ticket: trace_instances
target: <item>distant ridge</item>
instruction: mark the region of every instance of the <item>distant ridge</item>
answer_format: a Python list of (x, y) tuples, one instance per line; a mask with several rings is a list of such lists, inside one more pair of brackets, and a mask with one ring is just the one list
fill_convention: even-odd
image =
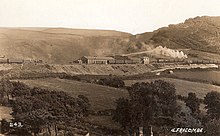
[(73, 34), (87, 36), (112, 36), (127, 37), (132, 35), (129, 33), (121, 32), (113, 30), (103, 30), (87, 29), (78, 29), (62, 28), (46, 28), (48, 29), (44, 29), (43, 32), (56, 33), (69, 34)]
[(34, 28), (30, 27), (26, 28), (0, 28), (0, 56), (4, 55), (9, 58), (40, 59), (49, 63), (68, 63), (82, 56), (88, 55), (89, 56), (103, 56), (129, 53), (145, 51), (152, 49), (157, 46), (165, 46), (174, 49), (187, 49), (187, 51), (193, 50), (197, 53), (200, 51), (215, 54), (220, 54), (220, 17), (214, 17), (202, 16), (204, 17), (199, 17), (187, 19), (184, 23), (182, 23), (161, 28), (152, 32), (147, 32), (142, 34), (134, 35), (128, 33), (110, 30), (75, 29), (65, 28), (45, 28), (47, 27)]
[(150, 38), (149, 39), (149, 34), (147, 33), (140, 34), (138, 41), (140, 42), (144, 42), (148, 43), (150, 42), (155, 45), (159, 45), (166, 46), (170, 48), (184, 48), (197, 50), (202, 51), (215, 53), (220, 54), (220, 17), (213, 17), (203, 16), (201, 17), (191, 18), (186, 20), (184, 23), (182, 23), (174, 25), (169, 25), (169, 27), (164, 27), (154, 31)]
[(127, 48), (127, 44), (131, 35), (127, 33), (120, 32), (107, 30), (92, 30), (76, 29), (52, 28), (54, 29), (48, 28), (4, 28), (0, 28), (0, 55), (4, 55), (7, 57), (12, 58), (17, 57), (15, 58), (34, 59), (41, 59), (49, 63), (67, 63), (85, 55), (111, 55), (114, 51), (114, 53), (119, 54), (125, 52)]

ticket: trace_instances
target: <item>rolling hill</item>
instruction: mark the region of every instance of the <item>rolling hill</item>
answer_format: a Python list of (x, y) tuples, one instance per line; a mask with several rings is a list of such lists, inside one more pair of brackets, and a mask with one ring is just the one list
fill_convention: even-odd
[[(54, 78), (45, 78), (47, 79), (31, 80), (20, 80), (18, 81), (23, 82), (28, 85), (32, 87), (39, 87), (47, 89), (50, 89), (58, 91), (64, 91), (71, 95), (72, 96), (84, 95), (88, 97), (91, 103), (92, 108), (93, 110), (97, 110), (114, 109), (115, 107), (115, 100), (121, 97), (125, 97), (128, 96), (128, 92), (126, 90), (110, 87), (94, 84), (81, 82), (70, 80)], [(117, 95), (114, 94), (117, 93)]]
[(207, 52), (220, 54), (220, 17), (214, 17), (202, 16), (204, 17), (199, 17), (187, 19), (184, 23), (182, 23), (174, 25), (170, 25), (167, 27), (161, 28), (153, 32), (152, 36), (150, 39), (148, 33), (141, 34), (140, 39), (139, 37), (139, 42), (142, 42), (151, 43), (155, 45), (159, 45), (166, 46), (170, 48), (180, 49), (190, 49)]
[(125, 85), (128, 86), (129, 86), (137, 82), (149, 82), (157, 80), (163, 80), (167, 82), (171, 83), (175, 85), (177, 95), (187, 96), (189, 92), (195, 92), (198, 97), (199, 98), (203, 99), (208, 92), (215, 91), (220, 92), (220, 87), (218, 86), (204, 83), (194, 82), (179, 79), (165, 78), (159, 78), (155, 79), (151, 79), (135, 80), (125, 80)]
[(148, 32), (141, 34), (134, 35), (127, 33), (110, 30), (91, 30), (81, 29), (59, 28), (0, 28), (0, 56), (4, 55), (9, 58), (36, 59), (40, 59), (49, 63), (68, 63), (85, 55), (100, 56), (105, 55), (123, 54), (137, 52), (141, 52), (153, 49), (156, 46), (165, 46), (169, 48), (186, 50), (184, 51), (193, 56), (201, 57), (205, 56), (199, 54), (212, 53), (212, 56), (216, 54), (220, 55), (220, 17), (214, 17), (202, 16), (204, 17), (199, 17), (187, 19), (184, 23), (182, 23), (161, 28), (152, 32)]
[[(11, 58), (37, 59), (41, 59), (49, 63), (67, 63), (76, 59), (84, 55), (109, 55), (114, 52), (119, 54), (127, 50), (127, 43), (129, 39), (130, 34), (120, 32), (112, 31), (87, 30), (57, 29), (45, 29), (39, 28), (39, 31), (37, 28), (33, 29), (25, 29), (19, 28), (21, 29), (7, 28), (0, 28), (0, 52), (1, 56), (5, 55), (6, 57)], [(62, 32), (66, 30), (66, 33)]]

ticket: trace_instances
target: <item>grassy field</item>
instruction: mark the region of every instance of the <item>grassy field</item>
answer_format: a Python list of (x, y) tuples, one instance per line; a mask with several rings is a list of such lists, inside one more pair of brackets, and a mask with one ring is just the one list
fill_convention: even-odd
[(220, 84), (220, 71), (175, 71), (173, 75), (174, 75), (180, 78), (192, 79), (197, 80), (205, 81), (214, 82)]
[(54, 78), (48, 78), (46, 79), (26, 80), (19, 80), (21, 81), (28, 85), (29, 85), (32, 87), (37, 86), (35, 87), (49, 88), (55, 90), (62, 90), (68, 93), (73, 96), (82, 95), (84, 95), (88, 97), (91, 103), (93, 111), (94, 110), (100, 110), (111, 109), (115, 108), (115, 100), (121, 97), (128, 96), (128, 92), (126, 90), (113, 88), (111, 87), (104, 86), (93, 84), (81, 82), (70, 80)]
[[(98, 111), (98, 110), (113, 109), (115, 108), (115, 100), (119, 98), (120, 97), (128, 97), (128, 93), (127, 91), (122, 89), (118, 89), (110, 87), (87, 83), (70, 80), (54, 78), (47, 78), (47, 79), (25, 80), (21, 80), (19, 81), (23, 82), (32, 87), (37, 86), (37, 87), (48, 88), (55, 90), (62, 90), (68, 93), (73, 96), (76, 96), (80, 94), (84, 95), (88, 97), (91, 103), (92, 109)], [(211, 90), (216, 90), (220, 92), (220, 87), (208, 84), (205, 84), (176, 79), (163, 78), (159, 78), (161, 79), (175, 84), (177, 90), (177, 94), (185, 95), (189, 92), (196, 92), (197, 95), (201, 98), (203, 98), (205, 94)], [(103, 126), (107, 128), (113, 129), (120, 130), (120, 125), (114, 122), (111, 118), (111, 116), (107, 116), (89, 115), (90, 116), (86, 117), (86, 121), (92, 124), (99, 126)], [(147, 80), (125, 80), (126, 85), (130, 85), (136, 82), (146, 82), (151, 81), (156, 79), (149, 79)], [(178, 105), (180, 105), (183, 109), (186, 108), (184, 102), (180, 101), (178, 101)], [(201, 109), (204, 114), (205, 112), (204, 105), (201, 105)]]
[[(88, 97), (91, 103), (92, 107), (93, 110), (97, 110), (114, 109), (115, 107), (115, 100), (121, 97), (125, 97), (129, 96), (127, 91), (122, 89), (118, 89), (110, 87), (87, 83), (70, 80), (54, 78), (47, 78), (47, 79), (25, 80), (19, 80), (21, 81), (32, 87), (37, 86), (35, 87), (49, 88), (55, 90), (62, 90), (68, 93), (73, 96), (82, 95), (84, 95)], [(208, 92), (212, 91), (216, 91), (220, 92), (220, 87), (218, 86), (213, 85), (204, 83), (194, 82), (179, 79), (167, 78), (159, 78), (158, 79), (154, 79), (132, 80), (125, 80), (126, 87), (127, 86), (129, 86), (137, 82), (147, 82), (156, 80), (160, 79), (174, 84), (176, 88), (176, 93), (179, 95), (188, 96), (186, 95), (190, 92), (195, 92), (199, 98), (203, 98)]]
[[(128, 96), (128, 92), (126, 90), (118, 89), (110, 87), (93, 84), (75, 81), (74, 80), (70, 80), (54, 78), (49, 78), (45, 79), (27, 80), (19, 80), (32, 87), (39, 87), (47, 89), (51, 89), (59, 91), (63, 90), (64, 91), (73, 96), (82, 95), (84, 95), (88, 97), (90, 101), (91, 105), (91, 109), (96, 111), (108, 109), (114, 109), (115, 107), (115, 100), (119, 98), (120, 97), (126, 97)], [(111, 118), (111, 116), (99, 116), (91, 115), (87, 117), (86, 118), (87, 122), (89, 122), (94, 125), (103, 126), (107, 128), (114, 129), (120, 129), (120, 125), (114, 122)]]
[(125, 84), (128, 86), (129, 86), (137, 82), (148, 82), (161, 79), (174, 84), (176, 88), (176, 93), (179, 95), (188, 96), (186, 95), (190, 92), (195, 92), (199, 98), (203, 98), (208, 92), (212, 91), (216, 91), (220, 92), (220, 87), (218, 86), (213, 85), (209, 84), (194, 82), (187, 81), (178, 79), (164, 78), (160, 78), (156, 79), (152, 79), (136, 80), (125, 80)]

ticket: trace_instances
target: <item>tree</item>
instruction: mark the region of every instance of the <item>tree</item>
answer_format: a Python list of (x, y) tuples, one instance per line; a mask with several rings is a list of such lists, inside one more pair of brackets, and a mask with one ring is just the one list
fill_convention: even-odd
[(26, 96), (31, 95), (30, 92), (31, 88), (24, 84), (25, 83), (17, 82), (12, 82), (13, 87), (12, 96), (14, 97), (18, 97), (26, 95)]
[(125, 128), (131, 129), (132, 132), (136, 132), (137, 128), (141, 128), (145, 127), (146, 128), (156, 123), (161, 119), (163, 119), (170, 120), (167, 125), (172, 125), (172, 117), (177, 113), (177, 109), (175, 89), (174, 85), (171, 84), (161, 80), (156, 80), (156, 81), (149, 83), (136, 83), (132, 85), (132, 86), (128, 88), (129, 94), (129, 99), (121, 98), (117, 100), (116, 104), (117, 104), (115, 113), (113, 117), (113, 119), (117, 122), (118, 122)]
[(162, 80), (157, 80), (151, 83), (153, 91), (156, 96), (157, 100), (158, 98), (159, 109), (161, 109), (162, 114), (161, 116), (169, 117), (173, 118), (171, 117), (175, 116), (178, 110), (177, 101), (176, 90), (174, 85), (168, 82), (166, 82)]
[(87, 116), (89, 115), (89, 109), (91, 106), (89, 102), (89, 100), (86, 96), (82, 95), (78, 95), (77, 102), (80, 108), (80, 111), (79, 112), (84, 115)]
[(9, 123), (9, 121), (8, 123), (6, 119), (2, 119), (1, 121), (1, 125), (0, 132), (3, 134), (9, 131), (10, 130)]
[(7, 79), (4, 79), (4, 77), (1, 81), (1, 89), (4, 95), (5, 94), (7, 96), (8, 104), (10, 99), (10, 98), (13, 88), (13, 86), (11, 82)]
[(125, 85), (124, 81), (121, 79), (117, 77), (107, 77), (105, 78), (101, 78), (98, 82), (98, 84), (103, 85), (114, 87), (119, 88), (120, 87), (124, 87)]
[(204, 99), (204, 103), (206, 104), (205, 108), (207, 109), (207, 113), (210, 118), (213, 119), (220, 119), (220, 93), (216, 92), (217, 91), (214, 91), (207, 93)]
[(13, 112), (12, 115), (16, 121), (21, 121), (26, 126), (23, 128), (27, 133), (30, 129), (36, 136), (42, 128), (47, 128), (48, 133), (51, 134), (51, 127), (54, 126), (55, 134), (56, 136), (58, 132), (57, 125), (61, 124), (65, 124), (65, 131), (66, 133), (68, 122), (71, 121), (76, 121), (85, 116), (89, 114), (90, 103), (88, 98), (82, 95), (75, 98), (70, 96), (66, 93), (62, 91), (54, 91), (38, 88), (36, 87), (32, 89), (25, 85), (18, 82), (13, 82), (14, 89), (13, 93), (15, 98), (12, 103), (12, 108)]
[(209, 121), (205, 124), (204, 129), (206, 131), (205, 134), (207, 136), (220, 136), (220, 120), (218, 119), (219, 120), (214, 119)]
[[(24, 126), (26, 130), (32, 130), (30, 131), (34, 133), (34, 135), (37, 135), (39, 132), (41, 127), (45, 126), (49, 124), (50, 122), (53, 118), (52, 114), (47, 111), (48, 110), (42, 109), (35, 109), (37, 110), (33, 110), (25, 113), (17, 114), (16, 116), (16, 120), (22, 120), (23, 124), (25, 124)], [(48, 128), (49, 134), (50, 132), (49, 126), (48, 125)]]
[(131, 129), (132, 125), (130, 121), (131, 121), (131, 115), (130, 117), (131, 109), (131, 104), (129, 100), (124, 98), (119, 98), (118, 100), (117, 98), (116, 104), (116, 108), (115, 112), (113, 116), (113, 120), (120, 123), (124, 129), (127, 127), (127, 129)]
[(199, 97), (198, 99), (195, 93), (188, 93), (188, 96), (185, 101), (186, 106), (187, 106), (191, 109), (192, 113), (192, 115), (196, 117), (200, 113), (200, 109), (198, 108), (200, 108), (200, 104)]

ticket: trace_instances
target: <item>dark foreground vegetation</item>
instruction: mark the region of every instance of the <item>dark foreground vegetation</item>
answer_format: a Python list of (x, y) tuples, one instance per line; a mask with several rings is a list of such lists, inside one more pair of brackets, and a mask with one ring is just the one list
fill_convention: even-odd
[[(52, 136), (72, 136), (76, 134), (81, 135), (86, 135), (88, 132), (92, 135), (111, 135), (115, 136), (122, 135), (137, 135), (142, 133), (146, 136), (149, 136), (152, 132), (154, 136), (167, 135), (176, 135), (181, 134), (171, 132), (172, 128), (182, 127), (197, 128), (203, 128), (203, 133), (194, 134), (188, 133), (182, 133), (183, 136), (188, 135), (220, 136), (220, 93), (211, 90), (203, 99), (199, 99), (195, 93), (189, 93), (187, 97), (177, 96), (175, 86), (162, 80), (157, 80), (153, 82), (145, 83), (136, 83), (131, 86), (126, 88), (129, 93), (129, 97), (119, 98), (116, 102), (116, 108), (103, 111), (99, 111), (95, 113), (91, 109), (89, 100), (86, 96), (80, 95), (73, 97), (62, 91), (56, 91), (37, 88), (32, 88), (20, 82), (12, 82), (4, 79), (0, 81), (0, 102), (2, 105), (12, 107), (12, 115), (14, 119), (10, 121), (2, 119), (1, 124), (1, 132), (7, 135), (12, 134), (22, 136), (37, 135), (41, 136), (45, 135)], [(89, 115), (100, 116), (111, 116), (113, 121), (119, 123), (122, 129), (107, 128), (101, 125), (95, 126), (86, 120)], [(123, 87), (123, 82), (118, 78), (113, 77), (106, 79), (100, 77), (99, 84), (116, 87)], [(10, 127), (10, 122), (19, 122), (24, 126), (20, 127)], [(206, 113), (201, 112), (200, 104), (205, 104)], [(185, 102), (185, 107), (177, 103), (180, 101)], [(72, 79), (72, 77), (64, 77)], [(77, 80), (74, 77), (73, 80)]]
[[(117, 100), (117, 104), (115, 112), (113, 116), (113, 120), (119, 122), (128, 135), (135, 135), (143, 133), (147, 136), (150, 136), (150, 134), (154, 133), (154, 135), (176, 135), (179, 133), (172, 133), (170, 129), (179, 127), (190, 128), (203, 128), (203, 132), (198, 134), (184, 133), (180, 135), (189, 135), (220, 136), (220, 93), (213, 91), (209, 92), (205, 97), (204, 100), (198, 99), (195, 93), (189, 93), (187, 97), (177, 97), (175, 87), (171, 84), (161, 80), (157, 80), (150, 83), (138, 83), (134, 84), (128, 89), (129, 93), (129, 98), (121, 98)], [(185, 106), (188, 107), (188, 111), (184, 111), (182, 107), (178, 106), (177, 102), (178, 98), (184, 98), (182, 99), (185, 103)], [(206, 114), (201, 113), (200, 108), (201, 103), (205, 104)]]
[(102, 78), (97, 81), (98, 84), (103, 85), (114, 87), (119, 88), (121, 88), (125, 86), (125, 84), (123, 80), (117, 77), (105, 77), (107, 78)]
[(7, 80), (2, 80), (1, 85), (1, 103), (4, 105), (11, 106), (13, 111), (12, 115), (14, 119), (12, 122), (21, 122), (23, 125), (23, 127), (14, 128), (9, 126), (9, 122), (5, 120), (2, 121), (2, 125), (1, 132), (8, 134), (14, 134), (22, 136), (36, 135), (40, 134), (57, 135), (61, 133), (64, 135), (72, 135), (71, 129), (75, 128), (73, 124), (81, 124), (81, 119), (89, 114), (89, 110), (90, 106), (88, 98), (80, 94), (77, 98), (74, 98), (65, 93), (61, 91), (60, 92), (42, 89), (40, 88), (31, 88), (22, 83), (16, 82), (11, 82)]

